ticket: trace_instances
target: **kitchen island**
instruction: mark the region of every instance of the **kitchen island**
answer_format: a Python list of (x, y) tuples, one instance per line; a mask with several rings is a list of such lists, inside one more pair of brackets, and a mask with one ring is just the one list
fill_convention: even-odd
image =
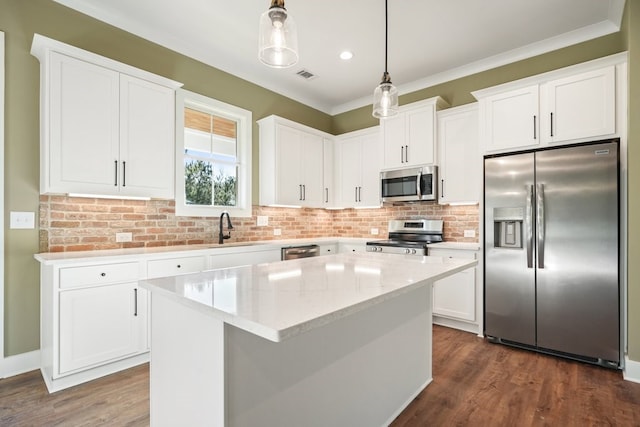
[(188, 425), (193, 426), (320, 426), (387, 425), (431, 380), (431, 283), (474, 266), (478, 261), (443, 258), (360, 253), (335, 255), (222, 269), (194, 274), (142, 281), (141, 285), (151, 292), (151, 349), (150, 398), (152, 426)]

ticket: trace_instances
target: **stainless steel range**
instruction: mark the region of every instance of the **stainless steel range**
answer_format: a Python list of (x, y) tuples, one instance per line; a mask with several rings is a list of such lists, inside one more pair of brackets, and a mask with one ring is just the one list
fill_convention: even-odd
[(391, 220), (389, 223), (389, 240), (383, 240), (366, 242), (366, 252), (374, 252), (404, 254), (423, 256), (427, 256), (427, 245), (431, 243), (443, 242), (443, 220), (432, 220), (420, 219), (418, 220)]

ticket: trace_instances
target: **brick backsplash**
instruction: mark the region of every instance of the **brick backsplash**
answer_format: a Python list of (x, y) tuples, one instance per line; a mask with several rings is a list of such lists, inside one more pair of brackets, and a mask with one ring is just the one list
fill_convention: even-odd
[[(57, 252), (214, 243), (218, 241), (219, 218), (191, 217), (180, 217), (175, 215), (175, 202), (170, 200), (129, 200), (51, 196), (40, 196), (40, 241), (39, 246), (40, 252)], [(232, 218), (234, 228), (230, 242), (339, 236), (379, 239), (387, 238), (387, 221), (395, 218), (410, 219), (423, 218), (444, 220), (444, 239), (448, 241), (475, 242), (477, 238), (463, 238), (464, 230), (474, 229), (477, 237), (479, 231), (478, 206), (443, 206), (433, 203), (419, 203), (394, 206), (385, 206), (379, 209), (353, 209), (335, 210), (254, 206), (251, 218)], [(121, 232), (132, 232), (132, 242), (116, 243), (115, 234)], [(256, 226), (257, 215), (268, 216), (269, 226)], [(371, 234), (372, 227), (380, 231), (377, 237)], [(281, 236), (273, 236), (274, 229), (281, 229)]]

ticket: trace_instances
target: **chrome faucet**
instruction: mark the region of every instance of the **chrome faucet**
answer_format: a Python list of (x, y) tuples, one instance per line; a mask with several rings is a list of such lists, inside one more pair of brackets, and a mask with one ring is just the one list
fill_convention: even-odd
[[(223, 244), (224, 240), (225, 239), (229, 239), (231, 236), (230, 232), (233, 228), (230, 218), (229, 213), (225, 211), (221, 214), (220, 218), (219, 229), (219, 244)], [(223, 219), (226, 214), (227, 220), (227, 225), (229, 232), (226, 236), (223, 232)]]

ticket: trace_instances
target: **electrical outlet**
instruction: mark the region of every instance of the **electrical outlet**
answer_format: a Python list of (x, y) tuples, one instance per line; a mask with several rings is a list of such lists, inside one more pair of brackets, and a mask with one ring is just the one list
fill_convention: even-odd
[(464, 230), (464, 237), (467, 238), (472, 238), (476, 237), (476, 235), (475, 230)]
[(10, 211), (10, 229), (35, 229), (35, 212), (18, 212)]
[(268, 226), (268, 216), (257, 216), (257, 226)]
[(276, 236), (280, 236), (281, 234), (281, 229), (277, 228), (273, 230), (273, 235)]
[(121, 233), (116, 233), (116, 242), (120, 243), (125, 242), (131, 242), (132, 240), (132, 233), (130, 232), (123, 232)]
[(370, 233), (373, 235), (378, 235), (379, 233), (379, 229), (377, 228), (371, 228)]

